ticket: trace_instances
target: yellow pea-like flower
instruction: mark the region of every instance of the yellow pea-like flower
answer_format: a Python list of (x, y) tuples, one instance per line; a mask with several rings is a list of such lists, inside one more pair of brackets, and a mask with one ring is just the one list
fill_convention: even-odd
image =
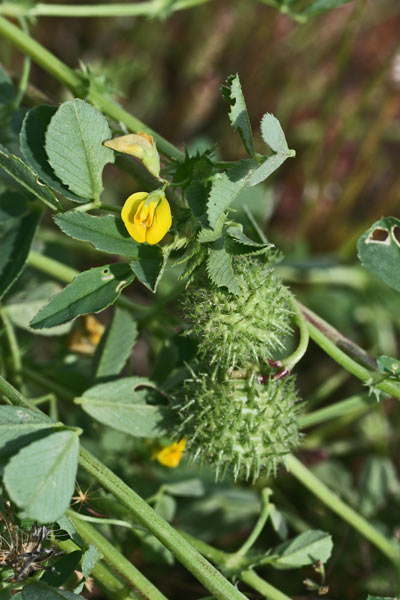
[(163, 190), (156, 190), (149, 194), (145, 192), (137, 192), (128, 197), (121, 211), (121, 216), (129, 234), (134, 240), (140, 243), (146, 242), (152, 245), (158, 243), (165, 235), (171, 226), (172, 222), (171, 212), (169, 204), (164, 195)]
[(174, 442), (170, 445), (163, 448), (159, 450), (154, 453), (152, 458), (158, 460), (158, 462), (164, 466), (171, 468), (176, 468), (179, 464), (183, 456), (186, 444), (186, 438), (182, 438), (179, 442)]

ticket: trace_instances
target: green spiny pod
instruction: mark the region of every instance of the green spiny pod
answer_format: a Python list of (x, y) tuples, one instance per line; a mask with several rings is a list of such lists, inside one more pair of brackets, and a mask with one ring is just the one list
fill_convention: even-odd
[(255, 376), (249, 379), (229, 379), (218, 382), (213, 376), (203, 373), (197, 375), (193, 373), (193, 377), (185, 381), (182, 396), (175, 401), (175, 406), (179, 419), (177, 437), (185, 437), (187, 441), (187, 450), (193, 461), (198, 461), (214, 466), (217, 480), (225, 475), (227, 471), (233, 472), (234, 478), (256, 479), (262, 471), (275, 474), (279, 463), (284, 462), (285, 456), (298, 445), (300, 437), (298, 426), (299, 405), (294, 376), (289, 375), (281, 379), (267, 378), (265, 383), (260, 383)]
[(206, 281), (199, 280), (194, 282), (185, 295), (183, 302), (184, 318), (190, 323), (190, 329), (185, 333), (196, 337), (199, 342), (199, 356), (206, 359), (212, 364), (225, 368), (246, 367), (273, 358), (276, 353), (284, 350), (285, 338), (291, 331), (290, 323), (293, 312), (288, 303), (288, 291), (276, 275), (272, 266), (250, 258), (240, 258), (235, 261), (234, 267), (236, 278), (242, 291), (240, 295), (235, 295)]

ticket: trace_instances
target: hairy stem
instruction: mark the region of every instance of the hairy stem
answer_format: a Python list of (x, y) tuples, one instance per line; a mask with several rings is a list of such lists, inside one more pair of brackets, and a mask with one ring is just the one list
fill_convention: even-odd
[(94, 544), (103, 556), (106, 563), (114, 569), (135, 589), (139, 590), (147, 600), (168, 600), (128, 559), (127, 559), (101, 534), (91, 525), (83, 520), (72, 510), (67, 510), (66, 515), (72, 522), (77, 532), (87, 544)]

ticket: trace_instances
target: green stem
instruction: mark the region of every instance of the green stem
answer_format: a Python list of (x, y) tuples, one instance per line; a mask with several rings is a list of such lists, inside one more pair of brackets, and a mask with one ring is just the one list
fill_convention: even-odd
[[(112, 600), (125, 599), (130, 590), (123, 581), (113, 572), (109, 566), (101, 561), (99, 561), (94, 567), (91, 574), (101, 585), (106, 591), (106, 595)], [(78, 545), (69, 539), (67, 540), (54, 540), (55, 544), (62, 550), (68, 554), (81, 549)], [(143, 600), (139, 595), (131, 596), (139, 600)]]
[(22, 361), (17, 339), (14, 328), (8, 316), (6, 307), (2, 307), (0, 314), (3, 325), (5, 334), (9, 348), (10, 354), (10, 360), (12, 379), (20, 390), (23, 383), (21, 372), (22, 374)]
[(291, 600), (290, 597), (283, 593), (260, 577), (256, 572), (251, 569), (241, 572), (240, 579), (245, 583), (264, 596), (268, 600)]
[(95, 545), (103, 556), (104, 560), (114, 569), (134, 588), (139, 590), (147, 600), (167, 600), (165, 596), (127, 559), (101, 534), (90, 524), (80, 519), (70, 508), (65, 515), (70, 519), (78, 533), (86, 543)]
[(297, 479), (327, 506), (358, 531), (392, 561), (398, 571), (400, 564), (400, 556), (398, 548), (379, 531), (357, 512), (346, 504), (293, 455), (289, 455), (286, 459), (287, 466), (291, 473)]
[(299, 421), (300, 427), (304, 429), (324, 422), (330, 420), (350, 414), (364, 412), (369, 407), (378, 405), (375, 397), (364, 395), (356, 395), (347, 399), (315, 411), (309, 414), (302, 415)]
[[(52, 5), (44, 3), (38, 3), (31, 7), (5, 2), (0, 8), (0, 14), (12, 17), (22, 16), (33, 17), (43, 16), (50, 17), (97, 17), (140, 16), (156, 17), (161, 13), (166, 4), (164, 0), (150, 0), (152, 1), (133, 3), (117, 3), (113, 4), (107, 3), (93, 5)], [(171, 5), (171, 12), (179, 11), (209, 2), (211, 0), (179, 0)]]
[(123, 505), (127, 507), (131, 514), (154, 534), (199, 581), (219, 600), (243, 600), (247, 598), (240, 592), (170, 525), (155, 512), (142, 498), (131, 489), (109, 469), (86, 450), (81, 447), (79, 463), (85, 470), (105, 488), (109, 490)]
[(159, 151), (170, 159), (184, 160), (184, 154), (173, 145), (133, 116), (111, 99), (103, 97), (102, 93), (93, 87), (87, 93), (87, 86), (83, 76), (71, 69), (26, 33), (6, 19), (0, 16), (0, 34), (11, 42), (44, 69), (69, 88), (76, 96), (81, 97), (92, 103), (108, 116), (123, 123), (133, 132), (142, 131), (153, 136), (156, 140)]
[(253, 530), (247, 539), (244, 543), (235, 554), (242, 556), (246, 554), (255, 543), (264, 527), (267, 520), (269, 516), (270, 508), (270, 501), (269, 499), (272, 493), (271, 488), (266, 488), (261, 491), (262, 502), (262, 506), (260, 514), (255, 526), (254, 526)]
[(292, 294), (289, 294), (289, 302), (295, 313), (295, 317), (299, 330), (299, 342), (297, 347), (293, 353), (280, 361), (284, 367), (291, 371), (304, 355), (307, 350), (309, 342), (309, 334), (307, 322), (300, 308), (298, 303)]
[[(25, 94), (29, 79), (30, 72), (31, 68), (31, 58), (25, 55), (23, 63), (21, 76), (19, 81), (17, 93), (13, 103), (14, 109), (18, 109)], [(22, 28), (25, 32), (29, 34), (29, 31), (25, 20), (22, 16), (19, 20)]]
[[(376, 365), (375, 360), (353, 342), (341, 334), (317, 315), (299, 303), (308, 322), (308, 328), (310, 336), (324, 351), (346, 370), (364, 382), (374, 384), (377, 388), (386, 393), (400, 399), (400, 385), (390, 380), (381, 381), (382, 375), (376, 369)], [(349, 354), (355, 356), (358, 362), (350, 357)], [(364, 367), (361, 363), (368, 365), (369, 369)], [(340, 349), (345, 348), (346, 352)]]

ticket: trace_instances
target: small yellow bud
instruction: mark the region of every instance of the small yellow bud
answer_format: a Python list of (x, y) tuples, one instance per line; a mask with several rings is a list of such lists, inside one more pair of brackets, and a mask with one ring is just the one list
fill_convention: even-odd
[(134, 156), (143, 162), (144, 165), (152, 175), (159, 179), (160, 169), (160, 160), (155, 141), (152, 136), (142, 132), (138, 132), (137, 134), (130, 134), (112, 139), (104, 142), (104, 145), (114, 150)]
[(182, 438), (179, 442), (174, 442), (170, 445), (163, 448), (153, 453), (152, 460), (156, 459), (161, 465), (171, 468), (176, 468), (179, 464), (183, 456), (186, 444), (186, 438)]
[(167, 200), (163, 194), (163, 190), (157, 190), (149, 194), (145, 192), (137, 192), (128, 197), (121, 211), (121, 216), (129, 234), (134, 240), (140, 243), (146, 242), (152, 245), (158, 243), (165, 235), (171, 226), (172, 222), (171, 212), (169, 204)]

